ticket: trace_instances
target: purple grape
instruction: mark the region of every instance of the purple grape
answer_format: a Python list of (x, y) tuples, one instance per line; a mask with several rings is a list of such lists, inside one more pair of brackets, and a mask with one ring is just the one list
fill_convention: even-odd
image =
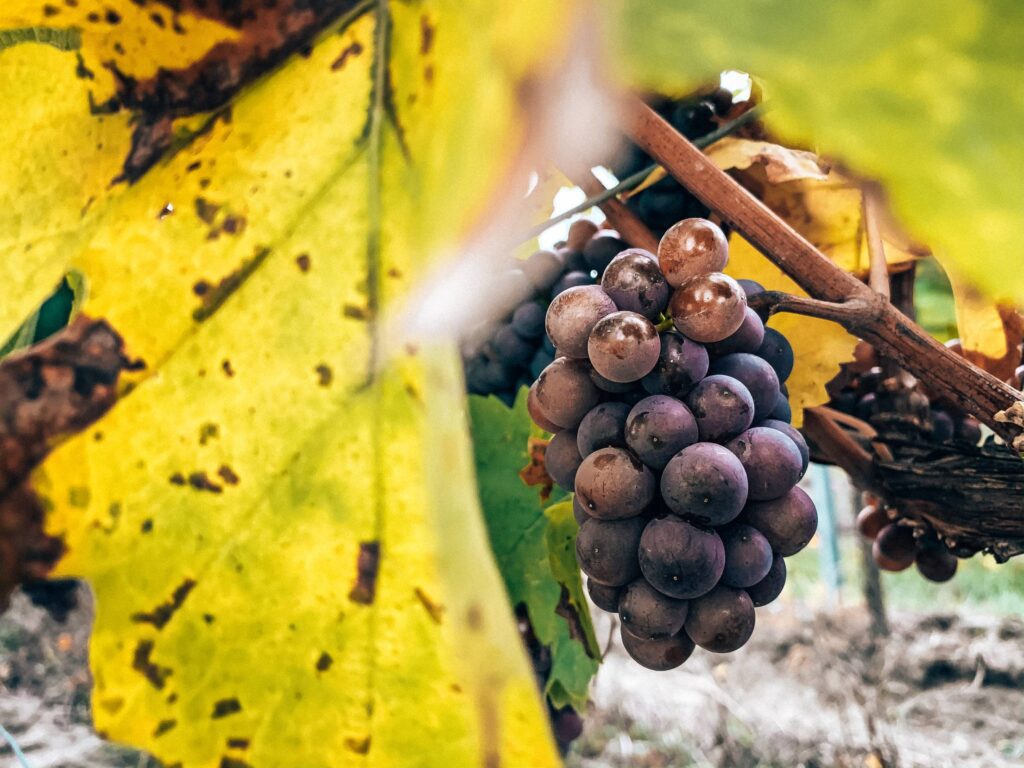
[(587, 345), (588, 356), (593, 367), (601, 376), (614, 382), (622, 383), (638, 381), (652, 370), (658, 361), (660, 350), (659, 334), (654, 325), (641, 315), (633, 312), (619, 311), (601, 318), (593, 327)]
[(768, 415), (768, 420), (776, 420), (789, 424), (792, 420), (792, 410), (787, 396), (780, 391), (777, 396), (776, 403), (772, 410)]
[(779, 380), (774, 370), (765, 360), (752, 354), (740, 352), (729, 354), (712, 361), (710, 368), (710, 374), (729, 376), (741, 382), (749, 391), (755, 406), (754, 421), (765, 419), (775, 406), (779, 393)]
[(594, 580), (607, 586), (622, 586), (632, 581), (639, 575), (638, 545), (647, 520), (639, 516), (620, 520), (607, 520), (589, 519), (582, 524), (577, 535), (576, 546), (577, 560), (584, 573)]
[(585, 359), (588, 353), (588, 340), (596, 324), (603, 318), (617, 311), (615, 304), (599, 286), (579, 286), (568, 289), (560, 294), (552, 301), (547, 310), (545, 324), (547, 334), (559, 352), (572, 358)]
[(601, 286), (621, 310), (632, 311), (642, 315), (653, 322), (657, 322), (667, 306), (671, 291), (654, 255), (642, 249), (628, 249), (618, 254), (607, 267), (601, 279)]
[(732, 440), (725, 446), (737, 456), (744, 467), (748, 480), (748, 498), (753, 501), (760, 501), (774, 499), (786, 494), (799, 480), (802, 468), (802, 458), (794, 441), (778, 430), (766, 427), (753, 427)]
[(561, 430), (561, 428), (549, 420), (544, 414), (537, 399), (537, 383), (535, 382), (529, 389), (527, 401), (527, 410), (533, 422), (544, 431), (553, 433)]
[(587, 590), (593, 603), (602, 610), (609, 613), (618, 613), (619, 600), (623, 589), (616, 587), (607, 586), (588, 578), (587, 581)]
[(513, 313), (511, 323), (513, 330), (524, 339), (539, 339), (545, 332), (545, 325), (546, 307), (538, 302), (532, 301), (520, 305)]
[(623, 589), (619, 602), (619, 613), (621, 622), (633, 635), (643, 638), (665, 638), (675, 635), (682, 629), (687, 613), (687, 602), (666, 596), (654, 588), (645, 580), (641, 578), (632, 582)]
[(619, 402), (604, 402), (590, 410), (580, 423), (577, 434), (579, 454), (585, 457), (597, 450), (607, 447), (626, 448), (625, 425), (631, 408), (626, 404)]
[(744, 468), (737, 457), (729, 450), (719, 444), (700, 442), (685, 448), (669, 461), (662, 474), (660, 482), (661, 495), (668, 508), (677, 515), (693, 518), (709, 525), (722, 525), (733, 520), (740, 514), (747, 499), (748, 482)]
[(747, 279), (737, 279), (737, 283), (743, 288), (745, 294), (748, 298), (757, 294), (765, 292), (765, 288), (759, 283), (753, 280)]
[(721, 580), (721, 584), (742, 589), (755, 585), (767, 575), (772, 566), (773, 554), (768, 540), (756, 529), (743, 523), (734, 523), (719, 530), (725, 552), (725, 566)]
[(618, 253), (628, 248), (628, 244), (618, 237), (616, 233), (609, 231), (597, 233), (583, 248), (583, 255), (589, 269), (602, 273)]
[(817, 529), (817, 513), (812, 500), (800, 487), (794, 487), (785, 495), (773, 500), (748, 503), (742, 519), (763, 534), (775, 552), (786, 557), (796, 554), (808, 544)]
[(561, 247), (557, 252), (562, 259), (564, 264), (564, 270), (566, 273), (575, 272), (583, 273), (590, 279), (590, 267), (588, 266), (581, 249), (579, 250), (567, 247)]
[(945, 412), (938, 410), (933, 410), (931, 414), (933, 426), (931, 435), (932, 439), (938, 442), (946, 442), (952, 440), (955, 433), (955, 429), (953, 419)]
[(677, 452), (697, 441), (698, 431), (693, 415), (681, 401), (666, 395), (653, 395), (640, 400), (630, 411), (626, 422), (625, 431), (627, 444), (640, 459), (652, 469), (661, 470)]
[(515, 379), (511, 371), (499, 361), (489, 358), (484, 355), (478, 355), (469, 361), (466, 366), (467, 389), (474, 394), (486, 395), (506, 390), (511, 387)]
[(534, 385), (538, 407), (546, 420), (564, 429), (575, 429), (589, 410), (597, 404), (600, 399), (599, 390), (593, 385), (588, 372), (589, 367), (584, 362), (563, 357), (557, 359), (543, 371)]
[(809, 448), (803, 436), (798, 430), (788, 423), (784, 421), (773, 419), (768, 419), (757, 426), (760, 426), (775, 429), (788, 436), (794, 443), (800, 453), (802, 463), (800, 477), (803, 477), (809, 465), (810, 455)]
[(720, 580), (724, 567), (724, 549), (720, 538), (714, 531), (697, 527), (675, 516), (653, 519), (644, 530), (640, 540), (639, 557), (641, 571), (649, 583), (662, 593), (680, 599), (694, 598), (706, 593)]
[(504, 324), (496, 332), (491, 342), (491, 348), (495, 357), (499, 359), (507, 366), (515, 368), (524, 367), (530, 362), (534, 353), (534, 344), (529, 340), (525, 339), (516, 332), (511, 324)]
[(582, 525), (586, 520), (590, 519), (590, 515), (586, 511), (578, 497), (574, 493), (572, 503), (573, 515), (578, 525)]
[(701, 441), (708, 442), (723, 442), (741, 433), (752, 424), (755, 408), (753, 399), (748, 389), (740, 382), (732, 377), (721, 375), (710, 375), (697, 384), (685, 399), (696, 420)]
[(545, 450), (545, 465), (548, 473), (557, 485), (563, 489), (571, 492), (574, 486), (576, 473), (582, 461), (577, 445), (577, 436), (576, 432), (565, 430), (555, 434)]
[(551, 299), (553, 300), (571, 288), (591, 286), (595, 281), (587, 271), (573, 270), (565, 273), (551, 288)]
[(633, 516), (642, 512), (654, 498), (656, 490), (656, 481), (651, 471), (632, 454), (624, 449), (609, 447), (596, 451), (585, 458), (577, 472), (575, 490), (585, 510), (593, 517), (603, 519), (619, 519)]
[(684, 630), (696, 644), (714, 653), (725, 653), (734, 651), (743, 646), (752, 635), (755, 622), (755, 612), (751, 598), (742, 590), (720, 585), (702, 597), (691, 602)]
[(659, 359), (652, 371), (642, 379), (642, 386), (651, 394), (662, 394), (683, 398), (700, 381), (707, 375), (709, 366), (709, 355), (704, 346), (679, 334), (673, 333), (661, 334)]
[(794, 363), (794, 353), (791, 345), (782, 333), (773, 328), (765, 327), (764, 334), (764, 339), (756, 354), (767, 362), (775, 371), (780, 382), (784, 382), (788, 378), (792, 371)]
[(760, 607), (768, 604), (775, 600), (781, 593), (785, 585), (787, 570), (783, 556), (777, 553), (773, 557), (772, 565), (765, 577), (756, 584), (745, 589), (755, 607)]
[(530, 375), (534, 379), (538, 378), (543, 370), (554, 361), (555, 357), (553, 353), (542, 348), (537, 350), (532, 359), (529, 366)]
[(636, 390), (635, 382), (614, 382), (607, 379), (591, 368), (590, 375), (593, 382), (597, 388), (607, 393), (620, 395), (625, 393), (632, 392)]
[(636, 637), (622, 624), (620, 634), (623, 646), (632, 659), (644, 667), (657, 671), (666, 671), (682, 665), (690, 656), (694, 649), (694, 644), (683, 630), (672, 637), (665, 639), (653, 639)]
[(936, 543), (924, 546), (918, 546), (915, 556), (915, 563), (922, 576), (930, 581), (940, 583), (948, 581), (953, 578), (957, 570), (958, 564), (957, 558), (953, 555), (941, 544)]
[(564, 268), (563, 260), (559, 255), (550, 251), (538, 250), (522, 263), (522, 270), (533, 287), (539, 291), (547, 291), (558, 279)]
[(755, 353), (763, 342), (765, 330), (762, 320), (751, 308), (747, 307), (745, 311), (744, 320), (738, 329), (729, 336), (722, 340), (708, 345), (708, 350), (711, 355), (722, 356), (734, 353)]

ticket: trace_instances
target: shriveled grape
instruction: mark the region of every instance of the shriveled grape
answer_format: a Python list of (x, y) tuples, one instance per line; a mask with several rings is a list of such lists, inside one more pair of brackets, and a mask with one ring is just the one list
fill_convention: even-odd
[(701, 440), (708, 442), (723, 442), (732, 438), (746, 430), (753, 422), (755, 408), (753, 399), (750, 393), (742, 383), (731, 377), (719, 375), (710, 375), (695, 386), (686, 398), (686, 402), (696, 420)]
[(687, 602), (667, 596), (655, 589), (645, 579), (641, 578), (632, 582), (623, 589), (619, 604), (619, 615), (623, 625), (637, 637), (648, 638), (661, 638), (673, 636), (682, 629), (687, 613)]
[(652, 395), (639, 401), (630, 411), (625, 426), (626, 445), (648, 466), (660, 471), (676, 453), (697, 440), (698, 432), (696, 421), (687, 407), (677, 399), (666, 395)]
[(720, 537), (712, 530), (699, 528), (675, 516), (670, 516), (650, 521), (643, 533), (640, 542), (639, 557), (641, 570), (648, 582), (666, 595), (680, 599), (694, 598), (706, 593), (719, 581), (724, 567), (724, 550)]
[(676, 223), (667, 230), (659, 243), (658, 256), (661, 267), (670, 285), (678, 287), (692, 277), (711, 272), (721, 272), (728, 263), (728, 242), (720, 227), (706, 219), (696, 218), (688, 218)]
[(743, 646), (752, 635), (755, 622), (754, 603), (745, 591), (720, 584), (707, 594), (691, 602), (684, 628), (693, 642), (705, 649), (717, 653), (733, 652)]
[(742, 520), (760, 531), (768, 541), (774, 551), (785, 556), (796, 554), (808, 544), (817, 529), (817, 513), (813, 502), (803, 489), (797, 486), (781, 497), (767, 501), (749, 502), (743, 513)]
[(601, 318), (594, 326), (589, 337), (587, 349), (591, 364), (600, 375), (614, 382), (624, 383), (638, 381), (652, 370), (658, 361), (661, 347), (657, 328), (648, 320), (635, 312), (619, 311)]
[(676, 289), (670, 300), (669, 311), (676, 328), (686, 336), (699, 342), (706, 343), (721, 341), (736, 331), (745, 319), (746, 297), (736, 281), (724, 274), (713, 272), (692, 277)]
[(560, 353), (575, 358), (586, 358), (588, 341), (592, 330), (600, 319), (618, 310), (612, 299), (597, 285), (585, 285), (568, 288), (553, 299), (547, 310), (545, 322), (546, 332)]
[(607, 520), (591, 519), (584, 521), (579, 530), (576, 542), (577, 559), (581, 568), (591, 579), (608, 586), (623, 586), (639, 576), (638, 545), (647, 520), (639, 516), (620, 520)]
[(575, 490), (583, 506), (592, 517), (604, 519), (619, 519), (636, 515), (649, 505), (655, 494), (655, 478), (652, 472), (629, 451), (619, 448), (610, 447), (599, 449), (585, 458), (577, 472)]
[(710, 525), (721, 525), (732, 521), (740, 514), (747, 499), (748, 482), (745, 470), (737, 457), (723, 446), (706, 442), (700, 442), (685, 448), (669, 461), (661, 475), (660, 484), (661, 494), (666, 504), (675, 514), (696, 519)]

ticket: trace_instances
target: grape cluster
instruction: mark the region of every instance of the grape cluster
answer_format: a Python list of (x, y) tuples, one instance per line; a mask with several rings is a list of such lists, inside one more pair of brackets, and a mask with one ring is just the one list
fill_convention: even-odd
[(790, 411), (783, 385), (793, 366), (792, 347), (747, 306), (747, 294), (761, 289), (756, 283), (741, 284), (721, 272), (728, 260), (728, 243), (720, 228), (706, 219), (686, 219), (668, 228), (656, 255), (634, 247), (620, 251), (604, 270), (600, 284), (572, 287), (553, 299), (545, 316), (546, 332), (558, 351), (530, 389), (527, 404), (535, 423), (554, 434), (544, 457), (548, 472), (558, 485), (574, 492), (574, 510), (578, 522), (577, 557), (595, 605), (620, 615), (624, 647), (639, 664), (662, 671), (682, 664), (696, 645), (717, 652), (737, 650), (752, 635), (755, 609), (778, 597), (787, 578), (784, 558), (804, 548), (815, 532), (818, 518), (812, 501), (796, 484), (806, 471), (810, 453), (800, 433), (790, 425)]
[[(526, 286), (520, 293), (526, 297), (495, 326), (490, 324), (476, 331), (466, 345), (469, 354), (464, 360), (467, 388), (471, 394), (494, 395), (511, 407), (521, 386), (529, 386), (555, 357), (555, 347), (545, 333), (545, 316), (549, 302), (570, 288), (594, 284), (597, 276), (627, 244), (612, 230), (600, 230), (592, 221), (581, 219), (571, 225), (567, 239), (552, 251), (539, 250), (499, 277), (502, 281), (514, 286)], [(476, 338), (484, 342), (476, 349)]]
[[(695, 197), (669, 175), (630, 197), (625, 203), (650, 229), (660, 236), (674, 223), (685, 218), (706, 216), (709, 210)], [(667, 99), (656, 100), (650, 105), (681, 133), (691, 139), (706, 135), (717, 128), (719, 121), (725, 120), (742, 107), (734, 104), (732, 93), (723, 87), (692, 97), (671, 100)], [(651, 165), (655, 161), (635, 144), (627, 143), (610, 169), (621, 180)]]
[[(829, 383), (830, 407), (869, 423), (881, 431), (891, 428), (904, 433), (911, 431), (917, 437), (936, 443), (958, 443), (964, 445), (977, 445), (983, 435), (978, 420), (950, 403), (934, 401), (917, 381), (910, 388), (897, 377), (886, 377), (873, 347), (865, 341), (860, 341), (854, 351), (854, 361), (842, 365), (840, 374)], [(952, 351), (963, 354), (959, 340), (954, 339), (946, 344)]]
[(915, 564), (922, 577), (934, 582), (944, 582), (952, 579), (957, 570), (958, 560), (942, 543), (934, 533), (926, 529), (901, 525), (895, 521), (895, 511), (889, 510), (879, 497), (865, 492), (864, 497), (865, 506), (858, 515), (856, 525), (860, 534), (873, 541), (872, 550), (873, 558), (880, 569), (892, 572), (900, 572)]

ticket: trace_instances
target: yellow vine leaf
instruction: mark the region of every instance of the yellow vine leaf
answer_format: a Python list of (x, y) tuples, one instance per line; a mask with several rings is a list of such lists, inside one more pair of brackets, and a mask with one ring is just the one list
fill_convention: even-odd
[(1024, 321), (1014, 308), (995, 303), (978, 293), (976, 289), (953, 273), (949, 273), (953, 293), (955, 314), (959, 336), (965, 355), (970, 361), (1001, 379), (1009, 379), (1020, 364), (1020, 344), (1024, 336)]
[[(721, 168), (734, 171), (739, 181), (758, 196), (769, 207), (843, 269), (862, 277), (867, 276), (870, 260), (864, 229), (861, 189), (856, 182), (828, 165), (812, 153), (765, 142), (729, 137), (709, 147), (706, 154)], [(896, 270), (913, 262), (919, 256), (892, 237), (885, 237), (886, 257), (890, 270)]]
[[(850, 361), (857, 340), (836, 323), (787, 313), (777, 313), (767, 324), (784, 334), (793, 347), (795, 360), (794, 368), (786, 383), (795, 426), (801, 426), (804, 408), (820, 405), (828, 401), (825, 385), (838, 373), (840, 364)], [(730, 238), (730, 255), (726, 273), (736, 278), (754, 279), (767, 289), (807, 296), (801, 288), (743, 238), (735, 233)]]
[[(378, 317), (395, 306), (426, 269), (474, 225), (511, 168), (525, 133), (517, 99), (518, 85), (547, 64), (536, 51), (553, 50), (569, 10), (532, 0), (497, 13), (484, 1), (426, 0), (418, 4), (361, 3), (303, 53), (241, 91), (226, 111), (174, 119), (184, 138), (130, 185), (112, 181), (127, 149), (128, 117), (116, 115), (117, 152), (105, 146), (57, 181), (39, 177), (31, 232), (18, 222), (31, 218), (23, 207), (2, 227), (7, 246), (0, 263), (37, 302), (62, 269), (79, 269), (90, 286), (83, 312), (106, 319), (124, 336), (128, 352), (146, 363), (102, 421), (57, 448), (32, 478), (49, 511), (47, 525), (68, 547), (56, 574), (86, 578), (97, 596), (91, 652), (95, 726), (109, 738), (149, 750), (167, 764), (191, 768), (222, 766), (554, 766), (558, 762), (480, 520), (463, 412), (462, 384), (450, 351), (406, 347), (397, 359), (382, 360)], [(45, 127), (65, 114), (73, 129), (64, 142), (84, 152), (99, 132), (73, 53), (26, 42), (0, 51), (0, 69), (20, 55), (25, 82), (5, 81)], [(46, 240), (51, 230), (63, 238), (41, 263), (18, 261), (19, 245)], [(49, 157), (27, 131), (19, 136), (30, 159)], [(49, 104), (32, 83), (61, 88), (63, 105)]]

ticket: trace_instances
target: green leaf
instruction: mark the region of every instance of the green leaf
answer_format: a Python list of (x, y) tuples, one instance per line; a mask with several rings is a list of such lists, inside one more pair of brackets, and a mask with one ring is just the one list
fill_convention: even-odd
[(577, 527), (570, 506), (562, 492), (545, 501), (536, 487), (527, 486), (517, 473), (528, 464), (527, 442), (531, 434), (531, 422), (526, 409), (526, 389), (521, 390), (512, 410), (493, 397), (470, 396), (469, 404), (480, 496), (493, 548), (513, 605), (525, 604), (537, 640), (551, 648), (552, 666), (546, 689), (555, 707), (570, 704), (580, 710), (586, 705), (588, 684), (598, 668), (598, 650), (576, 562), (574, 544)]
[(615, 46), (617, 61), (630, 84), (669, 92), (694, 87), (726, 69), (740, 69), (762, 78), (772, 107), (764, 120), (788, 141), (813, 146), (822, 154), (839, 157), (855, 172), (883, 180), (897, 213), (919, 241), (929, 243), (945, 266), (994, 297), (1024, 301), (1024, 244), (1020, 209), (1024, 194), (1024, 144), (1019, 137), (1024, 118), (1024, 97), (1020, 84), (1024, 5), (1014, 0), (942, 0), (926, 3), (903, 0), (838, 0), (816, 3), (765, 2), (761, 0), (606, 0), (607, 30)]

